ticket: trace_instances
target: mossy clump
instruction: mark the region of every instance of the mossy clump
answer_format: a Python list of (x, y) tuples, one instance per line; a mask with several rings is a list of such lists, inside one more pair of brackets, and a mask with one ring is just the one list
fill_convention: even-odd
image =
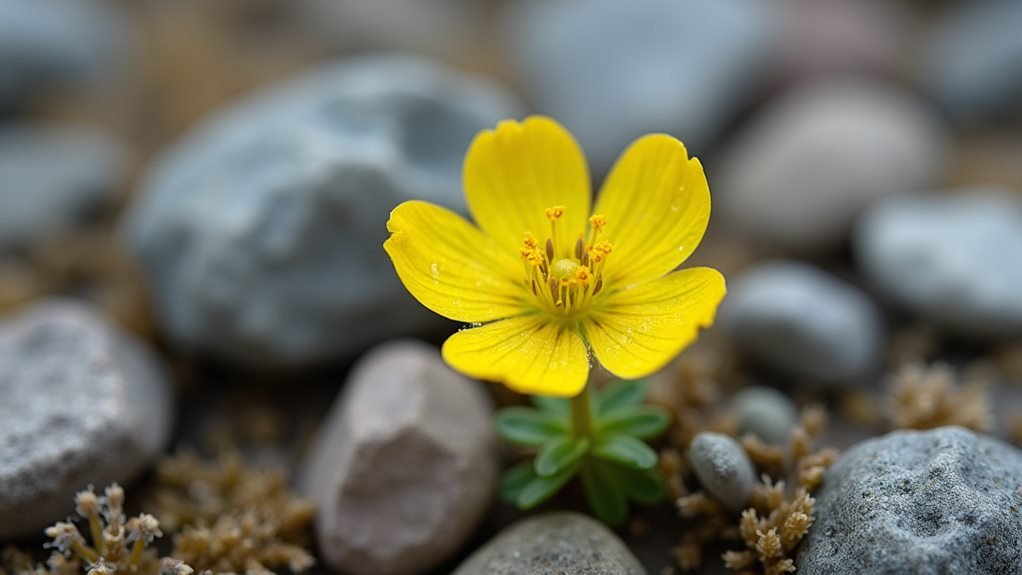
[(887, 401), (887, 413), (892, 428), (926, 430), (946, 426), (957, 425), (980, 432), (988, 431), (993, 423), (986, 384), (980, 381), (959, 382), (955, 372), (949, 365), (942, 363), (925, 364), (913, 362), (905, 364), (891, 377)]
[(803, 410), (800, 425), (793, 430), (787, 446), (766, 445), (750, 434), (742, 438), (742, 445), (761, 475), (761, 481), (755, 486), (745, 509), (738, 515), (729, 512), (711, 497), (702, 491), (686, 492), (686, 461), (677, 450), (665, 457), (670, 486), (680, 492), (677, 503), (680, 515), (692, 520), (675, 552), (676, 560), (683, 571), (691, 571), (702, 566), (706, 546), (719, 543), (739, 543), (743, 547), (723, 554), (724, 565), (741, 575), (777, 575), (794, 571), (794, 556), (800, 543), (815, 520), (814, 503), (811, 493), (821, 485), (826, 468), (836, 460), (837, 452), (831, 449), (815, 450), (813, 445), (821, 433), (827, 419), (823, 408), (811, 407)]

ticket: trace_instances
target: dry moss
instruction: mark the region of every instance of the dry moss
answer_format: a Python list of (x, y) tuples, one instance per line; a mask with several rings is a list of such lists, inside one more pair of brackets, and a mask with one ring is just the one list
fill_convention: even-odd
[(677, 449), (664, 454), (664, 465), (672, 489), (683, 494), (676, 501), (681, 517), (692, 520), (674, 554), (681, 571), (691, 571), (703, 565), (706, 547), (718, 543), (738, 543), (741, 548), (725, 552), (722, 557), (726, 567), (741, 575), (776, 575), (795, 571), (794, 556), (798, 546), (814, 521), (814, 500), (810, 494), (822, 484), (825, 470), (837, 459), (837, 452), (831, 449), (815, 450), (813, 446), (826, 424), (826, 412), (820, 407), (810, 407), (803, 411), (800, 424), (792, 433), (787, 447), (767, 445), (750, 435), (742, 437), (742, 445), (762, 477), (751, 495), (748, 507), (738, 517), (728, 512), (708, 495), (700, 491), (685, 493), (686, 466)]
[(190, 452), (183, 452), (160, 463), (151, 505), (170, 531), (175, 531), (173, 557), (183, 560), (198, 570), (225, 573), (265, 574), (284, 568), (300, 574), (315, 562), (307, 549), (310, 542), (310, 527), (314, 513), (312, 503), (296, 497), (288, 491), (285, 475), (279, 471), (258, 471), (247, 468), (237, 454), (228, 454), (213, 462), (206, 462)]
[(983, 432), (991, 428), (992, 419), (986, 383), (975, 380), (960, 384), (953, 369), (944, 363), (935, 363), (928, 366), (921, 363), (909, 363), (902, 366), (890, 381), (887, 403), (887, 414), (892, 427), (900, 429), (930, 429), (951, 425), (956, 425)]
[[(234, 574), (269, 575), (282, 570), (300, 573), (312, 566), (314, 560), (308, 549), (313, 506), (289, 493), (283, 473), (258, 471), (247, 468), (236, 454), (213, 462), (203, 461), (192, 453), (187, 452), (166, 459), (159, 465), (150, 507), (157, 512), (126, 519), (124, 513), (124, 490), (115, 484), (107, 488), (101, 497), (89, 487), (75, 497), (75, 517), (55, 524), (45, 531), (50, 540), (45, 547), (53, 549), (45, 564), (38, 563), (28, 554), (13, 548), (6, 549), (0, 557), (0, 575), (111, 575), (115, 574), (148, 575)], [(166, 533), (174, 537), (170, 556), (160, 558), (151, 545)]]

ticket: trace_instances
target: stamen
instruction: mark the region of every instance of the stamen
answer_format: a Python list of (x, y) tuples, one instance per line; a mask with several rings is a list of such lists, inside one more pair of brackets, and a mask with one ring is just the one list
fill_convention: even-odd
[(584, 248), (583, 236), (580, 234), (576, 242), (575, 249), (575, 256), (577, 259), (581, 259), (583, 254)]
[(548, 220), (554, 221), (560, 219), (564, 214), (566, 210), (565, 206), (553, 206), (545, 210), (545, 214)]
[(548, 237), (546, 244), (546, 255), (549, 261), (554, 261), (554, 253), (555, 253), (553, 240)]

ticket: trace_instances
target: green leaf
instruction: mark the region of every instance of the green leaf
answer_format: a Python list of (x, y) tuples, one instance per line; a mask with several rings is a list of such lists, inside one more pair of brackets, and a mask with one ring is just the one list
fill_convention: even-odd
[(640, 440), (628, 435), (618, 434), (610, 434), (601, 437), (591, 452), (596, 457), (614, 462), (637, 469), (651, 469), (657, 464), (658, 456), (650, 447)]
[(613, 527), (622, 524), (627, 518), (627, 497), (613, 466), (598, 460), (589, 460), (582, 470), (581, 479), (587, 503), (597, 517), (606, 524)]
[(640, 405), (643, 401), (646, 395), (648, 387), (648, 380), (636, 380), (634, 381), (616, 381), (608, 386), (598, 394), (596, 411), (598, 416), (606, 415), (618, 409)]
[(507, 503), (515, 504), (521, 492), (536, 476), (533, 461), (529, 460), (518, 464), (505, 471), (501, 476), (498, 490), (500, 498)]
[(648, 405), (622, 408), (615, 410), (606, 416), (599, 419), (597, 424), (598, 434), (623, 434), (646, 440), (657, 437), (665, 431), (670, 423), (670, 415), (663, 407)]
[(498, 434), (509, 442), (528, 447), (539, 447), (554, 438), (565, 434), (569, 430), (565, 424), (538, 410), (526, 407), (510, 407), (499, 410), (496, 414), (496, 427)]
[(517, 498), (516, 504), (519, 509), (525, 510), (532, 509), (556, 493), (578, 472), (580, 464), (576, 463), (551, 476), (536, 476), (522, 489)]
[(535, 458), (535, 473), (540, 476), (552, 476), (565, 468), (578, 462), (580, 458), (587, 453), (591, 442), (586, 438), (579, 438), (571, 436), (560, 436), (545, 443)]
[(530, 396), (531, 401), (538, 409), (559, 420), (566, 422), (570, 420), (570, 403), (566, 398), (537, 395)]
[(625, 468), (618, 468), (621, 470), (619, 474), (622, 480), (622, 485), (629, 498), (641, 504), (655, 504), (661, 502), (666, 494), (666, 486), (662, 473), (656, 468), (641, 471)]

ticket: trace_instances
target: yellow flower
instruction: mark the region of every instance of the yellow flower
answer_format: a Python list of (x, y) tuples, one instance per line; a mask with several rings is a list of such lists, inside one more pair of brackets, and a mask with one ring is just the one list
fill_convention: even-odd
[(501, 381), (520, 393), (574, 397), (587, 385), (591, 352), (605, 369), (626, 380), (643, 377), (662, 367), (696, 338), (699, 328), (710, 326), (726, 290), (723, 275), (710, 268), (675, 270), (697, 247), (707, 226), (711, 199), (702, 166), (678, 140), (663, 134), (646, 135), (630, 145), (609, 174), (592, 214), (589, 170), (579, 146), (566, 130), (550, 118), (530, 117), (522, 122), (506, 121), (477, 135), (468, 150), (464, 165), (464, 189), (477, 227), (450, 210), (422, 201), (405, 201), (393, 211), (387, 225), (391, 235), (384, 245), (403, 284), (415, 298), (436, 314), (473, 325), (451, 336), (442, 347), (443, 358), (454, 368), (474, 378)]

